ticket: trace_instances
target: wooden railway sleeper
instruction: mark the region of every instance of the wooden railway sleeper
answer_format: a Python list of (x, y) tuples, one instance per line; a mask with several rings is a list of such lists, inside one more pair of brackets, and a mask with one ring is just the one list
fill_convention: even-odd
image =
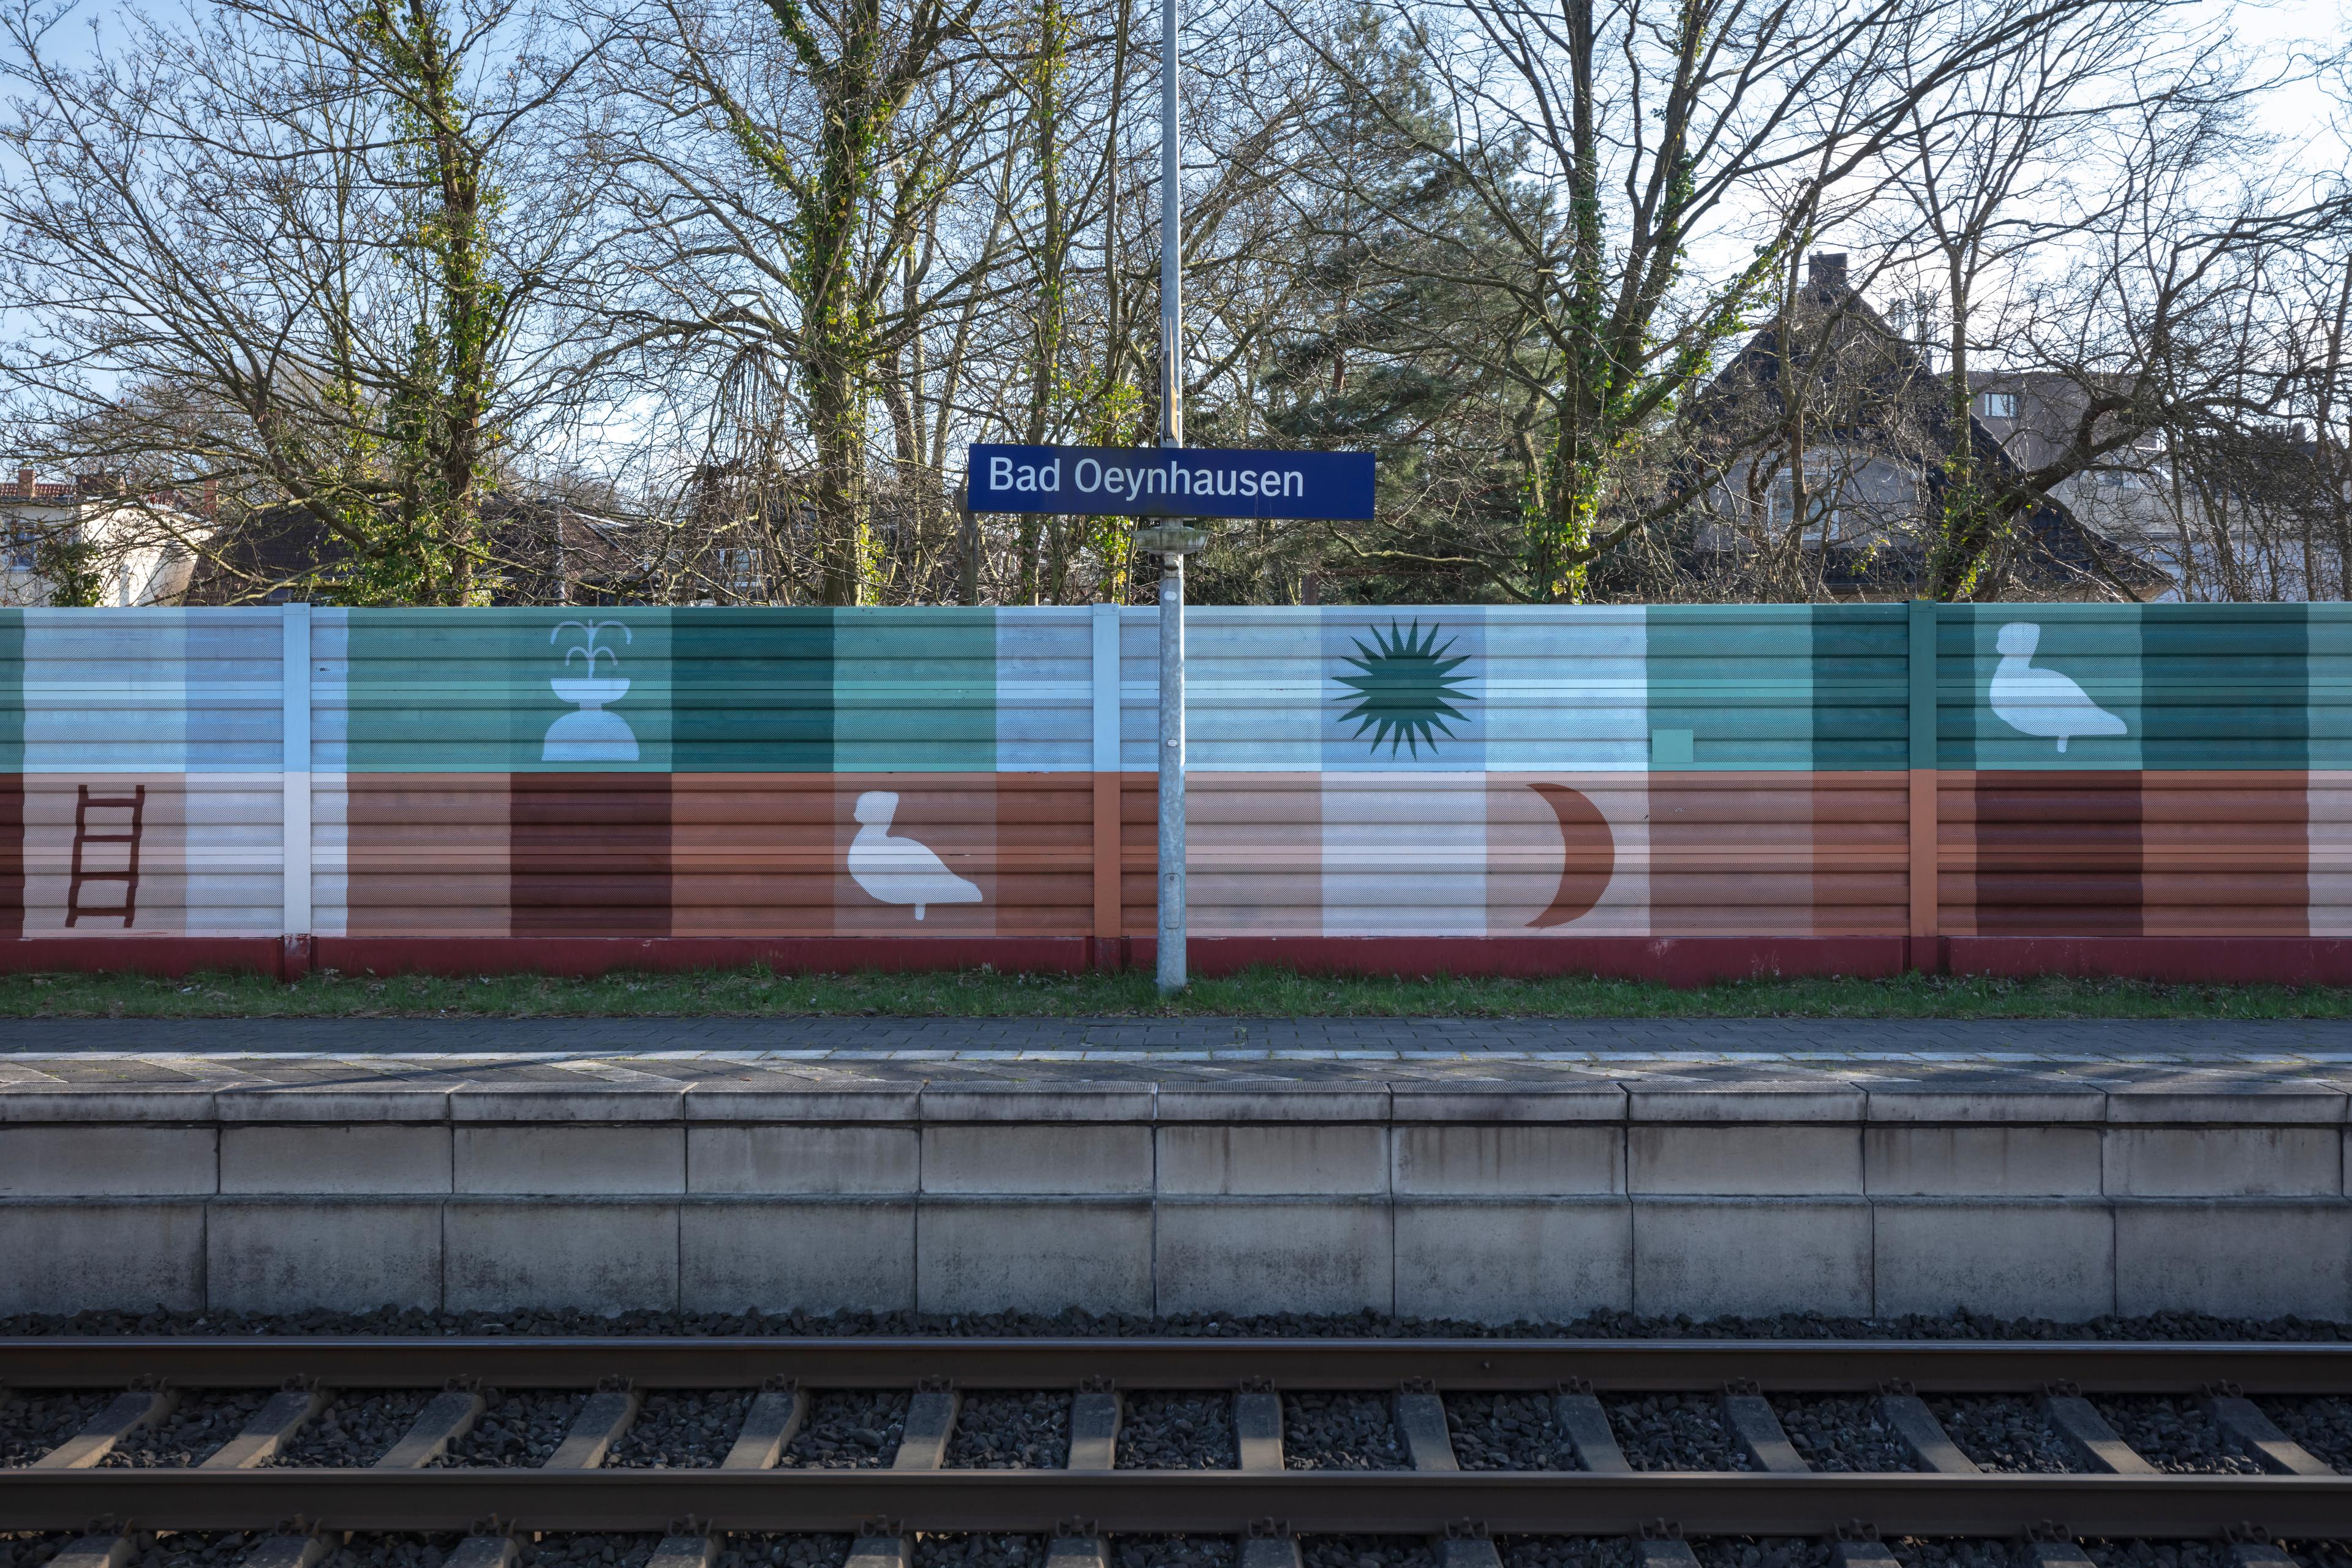
[(133, 1542), (128, 1534), (108, 1527), (92, 1531), (69, 1542), (49, 1560), (49, 1568), (126, 1568), (133, 1553)]
[(1413, 1469), (1424, 1471), (1458, 1471), (1460, 1467), (1450, 1439), (1450, 1431), (1443, 1398), (1427, 1379), (1408, 1380), (1394, 1396), (1394, 1421), (1403, 1437)]
[(752, 1401), (735, 1440), (719, 1468), (734, 1470), (773, 1468), (806, 1421), (810, 1397), (789, 1379), (773, 1378)]
[(1241, 1546), (1236, 1568), (1301, 1568), (1300, 1549), (1297, 1536), (1291, 1531), (1287, 1521), (1267, 1518), (1252, 1521)]
[(910, 1401), (902, 1429), (902, 1439), (889, 1468), (898, 1470), (935, 1470), (941, 1468), (961, 1407), (961, 1394), (943, 1379), (925, 1379)]
[(469, 1379), (459, 1379), (426, 1403), (407, 1431), (372, 1468), (384, 1470), (423, 1469), (440, 1458), (450, 1445), (469, 1432), (487, 1408), (487, 1400)]
[(2036, 1528), (2021, 1545), (2020, 1557), (2021, 1568), (2095, 1568), (2084, 1549), (2061, 1527), (2046, 1524)]
[[(242, 1430), (200, 1464), (199, 1468), (216, 1470), (253, 1468), (275, 1458), (298, 1432), (323, 1410), (332, 1396), (312, 1378), (293, 1378), (252, 1416)], [(249, 1568), (313, 1568), (312, 1563), (259, 1563), (248, 1559)]]
[(1499, 1554), (1485, 1521), (1465, 1519), (1446, 1524), (1443, 1534), (1433, 1539), (1432, 1544), (1440, 1568), (1501, 1568)]
[(240, 1568), (314, 1568), (330, 1554), (335, 1543), (332, 1538), (305, 1520), (298, 1519), (283, 1522), (277, 1531), (256, 1542), (241, 1562)]
[(1612, 1474), (1631, 1474), (1632, 1468), (1616, 1439), (1606, 1411), (1586, 1380), (1577, 1379), (1561, 1384), (1553, 1398), (1553, 1420), (1569, 1440), (1581, 1468), (1589, 1472)]
[(2123, 1475), (2154, 1475), (2159, 1472), (2131, 1447), (2071, 1382), (2049, 1384), (2041, 1401), (2043, 1413), (2059, 1436), (2085, 1468), (2093, 1472)]
[(117, 1397), (65, 1442), (33, 1462), (33, 1469), (87, 1469), (96, 1468), (128, 1436), (163, 1418), (176, 1407), (180, 1394), (149, 1377)]
[(1239, 1469), (1245, 1472), (1279, 1472), (1285, 1470), (1283, 1414), (1280, 1396), (1261, 1383), (1246, 1384), (1234, 1395), (1233, 1416)]
[(1879, 1413), (1917, 1464), (1929, 1473), (1954, 1474), (1980, 1473), (1979, 1468), (1958, 1448), (1927, 1404), (1906, 1380), (1891, 1379), (1882, 1384), (1878, 1399)]
[(1108, 1568), (1108, 1542), (1086, 1521), (1069, 1521), (1058, 1525), (1048, 1544), (1045, 1568)]
[(2276, 1474), (2329, 1476), (2336, 1474), (2334, 1468), (2289, 1437), (2236, 1384), (2225, 1382), (2209, 1384), (2199, 1403), (2217, 1426), (2269, 1472)]
[(1757, 1469), (1768, 1473), (1809, 1474), (1811, 1468), (1795, 1450), (1771, 1405), (1753, 1381), (1742, 1379), (1726, 1384), (1722, 1396), (1723, 1417), (1727, 1432)]
[(1070, 1436), (1066, 1468), (1075, 1471), (1108, 1471), (1116, 1468), (1117, 1443), (1123, 1419), (1123, 1400), (1108, 1378), (1085, 1379), (1073, 1399), (1069, 1419)]
[(634, 1422), (642, 1405), (642, 1395), (626, 1377), (610, 1377), (585, 1401), (559, 1447), (541, 1468), (551, 1470), (601, 1468), (612, 1449)]

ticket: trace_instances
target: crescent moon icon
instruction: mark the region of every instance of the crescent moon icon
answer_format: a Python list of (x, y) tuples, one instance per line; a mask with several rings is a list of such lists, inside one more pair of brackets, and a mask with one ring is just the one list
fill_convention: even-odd
[(1547, 928), (1566, 924), (1588, 913), (1596, 905), (1614, 874), (1614, 842), (1606, 818), (1586, 795), (1567, 786), (1547, 783), (1532, 783), (1528, 785), (1550, 805), (1561, 827), (1564, 858), (1559, 887), (1550, 905), (1528, 924), (1533, 928)]

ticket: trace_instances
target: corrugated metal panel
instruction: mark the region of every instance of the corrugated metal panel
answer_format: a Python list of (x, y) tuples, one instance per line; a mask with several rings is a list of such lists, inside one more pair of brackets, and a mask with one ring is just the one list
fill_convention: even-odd
[[(312, 611), (310, 686), (310, 929), (355, 935), (1066, 935), (1151, 930), (1156, 611), (919, 610)], [(1191, 612), (1193, 929), (1206, 935), (1861, 935), (1902, 933), (1910, 917), (1909, 613), (1904, 605), (1202, 609)], [(2352, 610), (2343, 606), (1941, 605), (1934, 615), (1937, 880), (1935, 928), (1949, 934), (2295, 935), (2352, 933)], [(279, 611), (7, 612), (0, 620), (0, 931), (272, 935), (290, 918), (281, 836), (286, 689)], [(142, 857), (135, 900), (118, 845), (135, 809)], [(1096, 668), (1098, 626), (1110, 633), (1117, 668)]]
[(16, 611), (21, 932), (28, 936), (268, 935), (282, 930), (281, 782), (283, 699), (279, 617), (274, 610)]

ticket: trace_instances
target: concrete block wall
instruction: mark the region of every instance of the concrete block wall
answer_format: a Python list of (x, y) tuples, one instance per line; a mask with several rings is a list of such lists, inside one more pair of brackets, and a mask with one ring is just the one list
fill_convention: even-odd
[(1957, 1310), (2069, 1320), (2173, 1310), (2352, 1317), (2352, 1200), (2347, 1191), (2347, 1096), (2305, 1087), (2252, 1093), (1675, 1086), (1633, 1080), (1576, 1086), (1208, 1088), (1146, 1083), (1015, 1089), (900, 1085), (812, 1091), (657, 1084), (28, 1091), (0, 1099), (0, 1313), (105, 1308), (194, 1310), (819, 1310), (1373, 1312), (1486, 1320), (1570, 1319), (1599, 1309), (1699, 1317), (1804, 1310), (1876, 1316)]

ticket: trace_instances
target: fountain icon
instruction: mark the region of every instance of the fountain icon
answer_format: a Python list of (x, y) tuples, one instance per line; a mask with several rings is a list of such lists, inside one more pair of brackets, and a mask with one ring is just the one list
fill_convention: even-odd
[(542, 761), (592, 763), (636, 762), (639, 756), (638, 742), (625, 720), (605, 710), (605, 704), (618, 701), (630, 689), (631, 679), (616, 675), (598, 676), (597, 658), (611, 658), (617, 667), (618, 655), (613, 648), (598, 646), (599, 634), (617, 628), (631, 644), (635, 637), (627, 626), (618, 621), (563, 621), (551, 631), (551, 646), (567, 627), (582, 630), (585, 642), (566, 651), (565, 665), (584, 658), (587, 668), (586, 678), (555, 677), (549, 682), (556, 697), (578, 708), (556, 720), (544, 735)]

